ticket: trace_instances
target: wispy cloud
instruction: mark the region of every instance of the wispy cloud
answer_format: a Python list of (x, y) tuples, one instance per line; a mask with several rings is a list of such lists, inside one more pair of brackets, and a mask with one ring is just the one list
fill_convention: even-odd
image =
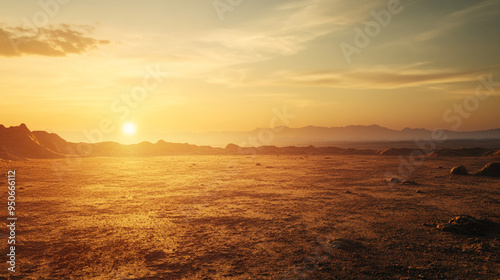
[(281, 77), (273, 82), (277, 84), (301, 86), (315, 86), (339, 88), (360, 89), (390, 89), (416, 87), (441, 84), (452, 83), (467, 82), (476, 80), (478, 75), (485, 71), (479, 70), (461, 71), (443, 70), (406, 70), (400, 71), (376, 69), (377, 70), (355, 70), (344, 72), (331, 72), (327, 71), (323, 72), (307, 73), (298, 74), (296, 73), (279, 73), (276, 75)]
[[(321, 37), (346, 28), (346, 25), (358, 23), (371, 16), (370, 12), (373, 8), (387, 2), (379, 1), (368, 2), (359, 0), (349, 2), (338, 0), (310, 0), (308, 1), (291, 1), (285, 4), (274, 6), (274, 10), (263, 17), (257, 17), (252, 20), (233, 26), (229, 25), (212, 29), (205, 30), (194, 37), (182, 38), (176, 38), (178, 44), (182, 44), (183, 49), (176, 48), (172, 49), (178, 55), (184, 56), (184, 54), (201, 62), (207, 61), (221, 67), (233, 65), (264, 61), (279, 56), (293, 56), (308, 48), (309, 44)], [(170, 49), (163, 49), (164, 52), (170, 53)]]
[(77, 25), (61, 24), (57, 26), (52, 26), (45, 28), (30, 28), (19, 26), (8, 26), (3, 23), (0, 27), (0, 56), (13, 57), (25, 55), (35, 55), (55, 57), (65, 56), (68, 54), (81, 54), (97, 48), (98, 46), (111, 43), (107, 40), (101, 40), (91, 37), (94, 27), (86, 25)]
[(290, 70), (277, 71), (265, 79), (237, 79), (228, 77), (212, 82), (224, 83), (231, 87), (244, 86), (275, 86), (298, 87), (322, 87), (352, 89), (396, 89), (418, 87), (431, 87), (446, 88), (445, 84), (454, 84), (475, 81), (479, 75), (484, 74), (485, 69), (480, 69), (465, 71), (446, 69), (411, 69), (406, 67), (394, 68), (379, 67), (373, 68), (374, 67), (363, 70), (335, 71), (319, 71), (302, 73), (289, 71)]
[(404, 42), (411, 43), (424, 42), (430, 40), (443, 37), (444, 35), (472, 22), (486, 19), (492, 17), (497, 17), (500, 6), (498, 1), (494, 0), (483, 0), (481, 1), (477, 1), (471, 2), (467, 5), (454, 11), (451, 11), (447, 14), (436, 19), (431, 29), (423, 31), (417, 34), (413, 34)]

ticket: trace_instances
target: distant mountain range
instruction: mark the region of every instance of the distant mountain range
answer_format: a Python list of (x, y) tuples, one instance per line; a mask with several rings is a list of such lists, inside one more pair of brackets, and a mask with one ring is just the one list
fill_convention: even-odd
[[(8, 128), (0, 124), (0, 159), (8, 160), (29, 159), (45, 159), (78, 156), (108, 156), (112, 157), (129, 156), (202, 155), (243, 155), (266, 154), (303, 155), (350, 154), (375, 155), (402, 155), (411, 153), (416, 147), (395, 148), (385, 144), (385, 149), (376, 150), (364, 149), (342, 148), (329, 146), (315, 147), (311, 145), (301, 147), (289, 146), (289, 144), (299, 145), (309, 143), (327, 143), (355, 141), (407, 141), (417, 139), (430, 139), (431, 132), (423, 129), (404, 129), (400, 131), (392, 130), (378, 126), (351, 126), (339, 128), (312, 127), (296, 128), (279, 127), (273, 132), (269, 129), (265, 130), (259, 129), (250, 132), (214, 133), (220, 137), (243, 139), (240, 145), (228, 144), (223, 148), (218, 148), (182, 143), (171, 143), (161, 140), (155, 143), (145, 142), (129, 145), (125, 145), (114, 142), (88, 143), (76, 143), (68, 142), (56, 134), (43, 131), (30, 131), (25, 124)], [(426, 151), (429, 155), (483, 156), (499, 156), (500, 140), (500, 129), (474, 132), (445, 132), (450, 141), (487, 141), (489, 148), (462, 149), (458, 151), (452, 150)], [(270, 146), (269, 141), (275, 145), (280, 143), (284, 147)], [(269, 140), (258, 142), (263, 139)]]
[[(265, 145), (288, 146), (306, 146), (310, 145), (319, 146), (329, 146), (336, 145), (347, 142), (356, 142), (360, 143), (367, 142), (394, 142), (424, 140), (431, 140), (432, 131), (424, 129), (417, 129), (407, 128), (400, 130), (395, 130), (375, 125), (368, 126), (354, 125), (342, 127), (325, 127), (309, 126), (300, 128), (278, 127), (272, 129), (266, 128), (259, 128), (252, 131), (228, 132), (213, 132), (198, 134), (189, 133), (181, 134), (167, 134), (167, 140), (174, 142), (186, 141), (193, 144), (224, 147), (228, 143), (235, 143), (241, 146), (254, 146)], [(443, 130), (448, 140), (500, 140), (500, 129), (493, 129), (480, 131), (460, 132)]]

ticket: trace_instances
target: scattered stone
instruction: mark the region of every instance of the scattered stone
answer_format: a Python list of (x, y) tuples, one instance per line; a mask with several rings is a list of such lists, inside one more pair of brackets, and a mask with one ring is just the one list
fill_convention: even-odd
[(468, 172), (466, 168), (462, 165), (458, 166), (456, 166), (451, 169), (450, 174), (457, 175), (468, 175)]
[(443, 232), (447, 232), (464, 235), (473, 236), (500, 235), (500, 224), (493, 221), (485, 218), (477, 219), (473, 217), (466, 215), (462, 215), (454, 218), (449, 221), (448, 224), (437, 225), (437, 228)]
[(392, 178), (387, 182), (394, 183), (399, 183), (402, 181), (398, 178)]
[(500, 162), (493, 162), (495, 163), (490, 163), (484, 166), (479, 172), (475, 173), (475, 175), (485, 176), (492, 177), (500, 177)]
[(412, 180), (406, 180), (404, 181), (400, 184), (407, 185), (419, 185), (419, 184)]
[(465, 245), (462, 247), (462, 251), (466, 252), (471, 251), (482, 252), (491, 251), (492, 247), (489, 243), (480, 242), (478, 243), (473, 244), (469, 245)]

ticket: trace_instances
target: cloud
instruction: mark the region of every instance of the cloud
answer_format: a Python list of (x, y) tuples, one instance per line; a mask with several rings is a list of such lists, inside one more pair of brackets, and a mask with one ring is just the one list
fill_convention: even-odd
[(479, 75), (485, 71), (479, 70), (461, 71), (439, 70), (381, 70), (354, 70), (345, 72), (321, 72), (301, 74), (291, 74), (283, 77), (281, 83), (289, 85), (304, 86), (315, 86), (339, 88), (362, 89), (388, 89), (405, 88), (427, 86), (441, 84), (464, 82), (468, 82), (476, 80)]
[(29, 28), (18, 26), (13, 26), (0, 25), (0, 56), (13, 57), (27, 55), (37, 55), (53, 57), (61, 57), (70, 54), (81, 54), (97, 48), (98, 46), (111, 43), (107, 40), (98, 40), (90, 36), (93, 30), (93, 26), (81, 25), (75, 25), (61, 24), (57, 26), (51, 26), (47, 28)]
[[(457, 7), (447, 13), (439, 17), (435, 17), (432, 29), (425, 30), (417, 34), (413, 34), (405, 41), (413, 44), (417, 42), (423, 42), (444, 37), (446, 34), (470, 24), (475, 21), (480, 21), (489, 18), (494, 18), (498, 17), (499, 7), (498, 1), (494, 0), (483, 0), (467, 2), (463, 6), (457, 5)], [(446, 3), (441, 3), (437, 5), (446, 5)]]
[[(281, 1), (265, 3), (268, 8), (253, 17), (235, 17), (239, 13), (251, 12), (259, 3), (239, 6), (235, 9), (232, 17), (235, 21), (219, 23), (212, 25), (208, 24), (200, 29), (187, 29), (183, 32), (157, 32), (153, 33), (143, 32), (139, 34), (127, 33), (122, 49), (127, 58), (136, 57), (139, 53), (140, 59), (146, 56), (151, 60), (165, 62), (173, 74), (170, 78), (179, 77), (190, 79), (200, 79), (210, 83), (225, 84), (238, 84), (248, 77), (241, 74), (244, 69), (250, 69), (254, 66), (258, 67), (274, 59), (283, 59), (289, 61), (304, 54), (319, 41), (325, 42), (337, 32), (342, 32), (346, 29), (350, 30), (350, 25), (358, 24), (371, 17), (370, 11), (388, 5), (386, 0), (377, 1), (355, 0), (348, 1), (340, 0), (281, 0)], [(332, 45), (332, 53), (336, 50)]]
[[(355, 0), (348, 2), (341, 0), (302, 0), (290, 2), (272, 7), (272, 12), (267, 13), (265, 17), (257, 17), (251, 20), (236, 24), (209, 30), (188, 38), (176, 38), (177, 42), (182, 45), (182, 49), (178, 48), (174, 50), (177, 54), (189, 54), (200, 65), (201, 75), (218, 76), (214, 78), (208, 78), (207, 81), (213, 83), (223, 83), (236, 85), (242, 81), (239, 73), (235, 78), (227, 74), (228, 67), (239, 67), (245, 69), (251, 64), (267, 61), (279, 57), (293, 57), (308, 49), (317, 40), (336, 32), (342, 31), (350, 25), (360, 22), (371, 16), (370, 11), (387, 3), (383, 1), (368, 2), (361, 0)], [(169, 50), (162, 49), (163, 52), (169, 52)], [(193, 73), (189, 73), (192, 78)]]
[(398, 68), (373, 68), (366, 70), (332, 71), (320, 71), (304, 73), (285, 71), (278, 71), (274, 73), (267, 79), (246, 79), (238, 84), (234, 80), (226, 83), (231, 86), (276, 86), (299, 87), (322, 87), (352, 89), (393, 89), (419, 87), (441, 87), (448, 85), (465, 82), (477, 81), (477, 77), (487, 72), (491, 72), (492, 68), (486, 69), (480, 69), (464, 71), (445, 69), (438, 70), (424, 69), (409, 69), (406, 67)]
[(265, 17), (258, 17), (254, 20), (234, 26), (229, 26), (222, 28), (213, 29), (198, 35), (194, 40), (186, 42), (183, 46), (192, 53), (198, 53), (201, 59), (212, 58), (217, 64), (225, 66), (230, 65), (263, 61), (279, 56), (292, 56), (308, 48), (311, 42), (323, 36), (345, 29), (346, 25), (358, 23), (371, 16), (370, 11), (375, 7), (380, 6), (383, 1), (375, 1), (375, 3), (359, 0), (351, 1), (347, 4), (342, 0), (311, 0), (307, 1), (294, 1), (275, 7), (272, 13)]
[(290, 19), (295, 21), (299, 24), (295, 27), (303, 27), (308, 26), (312, 23), (327, 23), (331, 25), (341, 26), (354, 25), (359, 24), (371, 16), (370, 11), (382, 8), (387, 5), (387, 1), (383, 0), (375, 1), (353, 0), (349, 1), (341, 0), (306, 0), (304, 1), (297, 1), (285, 4), (279, 7), (278, 10), (289, 11), (293, 13)]

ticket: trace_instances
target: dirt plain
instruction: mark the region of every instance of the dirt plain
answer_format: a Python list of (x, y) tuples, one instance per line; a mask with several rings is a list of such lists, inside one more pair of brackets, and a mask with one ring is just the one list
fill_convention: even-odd
[[(16, 273), (8, 273), (6, 261), (2, 261), (0, 279), (500, 279), (500, 233), (497, 227), (481, 236), (442, 231), (439, 227), (458, 215), (489, 218), (493, 222), (500, 222), (500, 178), (452, 175), (448, 174), (453, 166), (461, 164), (476, 172), (492, 158), (444, 157), (429, 159), (416, 167), (409, 184), (387, 183), (385, 172), (397, 173), (400, 162), (398, 156), (182, 156), (135, 158), (87, 158), (69, 161), (65, 159), (0, 162), (1, 201), (7, 202), (7, 170), (16, 170), (17, 190)], [(1, 254), (5, 259), (8, 251), (6, 226), (7, 206), (1, 212)]]

